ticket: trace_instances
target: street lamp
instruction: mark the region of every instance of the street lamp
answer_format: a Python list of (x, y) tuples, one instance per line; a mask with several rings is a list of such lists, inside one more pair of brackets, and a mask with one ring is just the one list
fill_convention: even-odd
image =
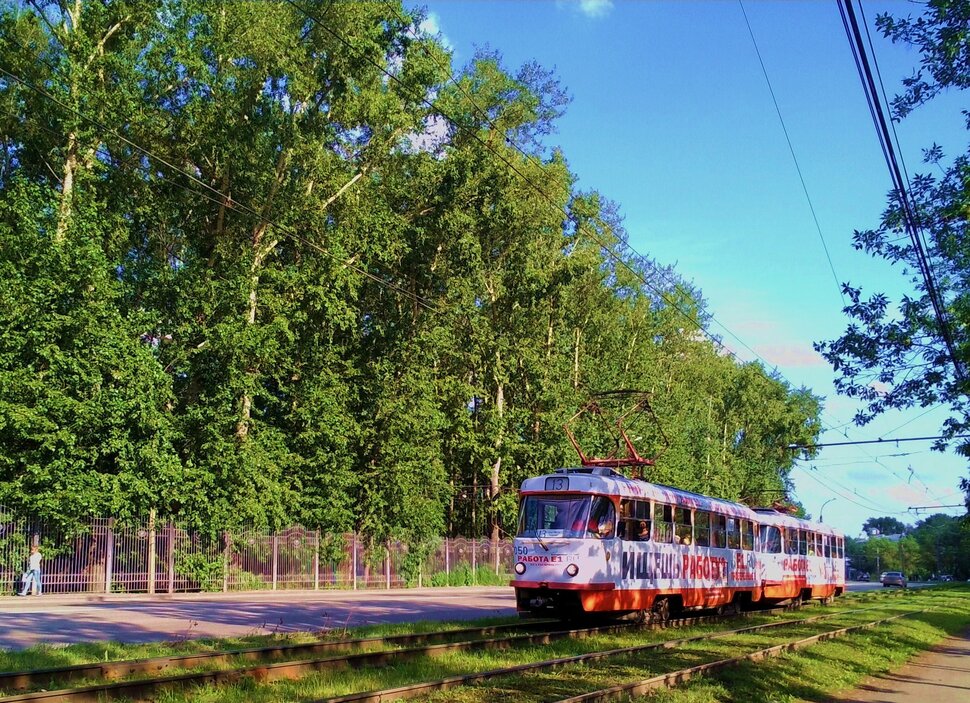
[(819, 523), (823, 522), (823, 514), (824, 508), (828, 503), (832, 502), (837, 499), (835, 498), (831, 498), (824, 502), (821, 507), (819, 513)]

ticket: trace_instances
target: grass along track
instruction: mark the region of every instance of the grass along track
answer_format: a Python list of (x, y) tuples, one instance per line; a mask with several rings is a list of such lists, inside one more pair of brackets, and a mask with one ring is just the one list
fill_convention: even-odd
[[(594, 627), (564, 628), (559, 622), (538, 621), (377, 637), (305, 643), (213, 652), (203, 652), (138, 660), (99, 662), (29, 671), (0, 673), (0, 680), (7, 690), (48, 687), (43, 690), (12, 695), (0, 699), (0, 703), (87, 701), (124, 698), (149, 699), (162, 690), (200, 685), (233, 683), (247, 677), (263, 682), (297, 678), (313, 671), (385, 666), (419, 658), (435, 658), (452, 652), (497, 649), (534, 644), (545, 644), (567, 638), (581, 638), (635, 628), (639, 630), (686, 626), (723, 621), (731, 616), (709, 616), (677, 620), (663, 625), (638, 626), (631, 623), (613, 623)], [(95, 683), (70, 689), (50, 690), (52, 682), (114, 680), (120, 678), (127, 680), (110, 683)], [(184, 670), (202, 666), (206, 669), (157, 678), (149, 675), (168, 670)], [(353, 652), (343, 656), (312, 658), (321, 652)], [(502, 632), (514, 633), (504, 637), (487, 637)], [(254, 660), (262, 663), (246, 665)], [(534, 634), (513, 634), (530, 631)]]
[[(545, 643), (562, 638), (594, 637), (630, 629), (629, 624), (602, 628), (584, 628), (559, 635), (521, 636), (509, 642), (509, 638), (461, 642), (447, 646), (418, 648), (414, 650), (390, 650), (401, 654), (378, 655), (369, 659), (365, 656), (333, 657), (321, 660), (305, 660), (294, 664), (239, 666), (247, 662), (263, 661), (296, 656), (311, 656), (325, 651), (340, 652), (368, 647), (404, 646), (420, 642), (439, 642), (461, 636), (482, 637), (500, 632), (531, 631), (548, 623), (493, 624), (482, 628), (465, 628), (322, 642), (317, 638), (310, 642), (231, 651), (193, 652), (135, 661), (126, 660), (94, 663), (18, 673), (35, 677), (17, 685), (49, 685), (57, 672), (66, 672), (66, 677), (139, 676), (172, 668), (184, 671), (188, 667), (236, 666), (234, 669), (166, 677), (137, 685), (88, 686), (70, 691), (45, 691), (40, 695), (11, 697), (3, 700), (103, 700), (114, 698), (156, 699), (166, 686), (178, 688), (207, 681), (218, 682), (222, 689), (227, 682), (237, 682), (236, 687), (248, 688), (256, 682), (296, 676), (312, 671), (359, 666), (385, 666), (403, 659), (417, 660), (439, 656), (454, 656), (455, 652)], [(682, 627), (724, 620), (722, 616), (675, 621), (670, 625)], [(846, 601), (884, 601), (887, 593), (872, 592), (848, 597)], [(417, 629), (435, 627), (430, 622), (403, 627)], [(181, 642), (176, 647), (192, 646), (191, 642)], [(746, 614), (757, 617), (767, 611)], [(0, 656), (22, 653), (0, 652)], [(13, 675), (1, 675), (14, 682)], [(223, 643), (216, 642), (206, 646), (219, 646)], [(639, 628), (635, 631), (642, 634), (645, 629)]]
[[(897, 668), (918, 653), (929, 648), (948, 635), (965, 633), (970, 625), (970, 586), (962, 586), (911, 592), (892, 606), (897, 611), (920, 609), (926, 611), (868, 631), (848, 633), (843, 638), (817, 643), (809, 648), (774, 659), (756, 662), (737, 659), (730, 668), (707, 672), (679, 686), (628, 699), (656, 703), (749, 703), (756, 700), (789, 703), (796, 701), (829, 701), (833, 693), (854, 688), (863, 678)], [(577, 699), (585, 692), (612, 688), (619, 682), (632, 683), (725, 659), (737, 658), (779, 644), (791, 644), (758, 636), (740, 635), (736, 639), (690, 643), (657, 657), (633, 656), (603, 664), (566, 666), (553, 671), (537, 671), (490, 681), (487, 686), (473, 686), (423, 698), (429, 703), (444, 701), (459, 703), (493, 703), (500, 701), (531, 703)], [(814, 634), (795, 627), (780, 634), (791, 634), (791, 642)]]
[[(262, 682), (298, 678), (310, 672), (391, 665), (414, 659), (441, 657), (453, 652), (499, 649), (549, 643), (562, 639), (575, 639), (620, 632), (633, 629), (638, 632), (669, 627), (683, 627), (720, 622), (733, 618), (729, 615), (679, 619), (663, 625), (638, 626), (628, 623), (614, 623), (604, 626), (551, 630), (548, 622), (532, 622), (447, 630), (420, 634), (413, 633), (347, 640), (305, 643), (230, 651), (204, 652), (131, 661), (98, 662), (58, 668), (0, 674), (8, 688), (47, 685), (48, 689), (1, 698), (9, 703), (32, 701), (82, 701), (126, 698), (153, 699), (163, 689), (181, 689), (206, 684), (226, 685), (248, 678)], [(89, 683), (99, 678), (134, 677), (117, 683), (95, 683), (70, 689), (49, 690), (51, 681), (87, 679)], [(365, 647), (380, 647), (378, 651), (353, 653), (346, 656), (296, 659), (324, 652), (358, 650)], [(147, 674), (173, 669), (183, 670), (191, 666), (206, 666), (208, 670), (148, 678)], [(486, 638), (490, 633), (541, 630), (534, 634), (515, 634), (502, 638)], [(482, 638), (439, 644), (424, 644), (456, 639), (461, 636)], [(743, 614), (752, 617), (787, 609), (776, 609)], [(387, 647), (414, 644), (424, 645), (416, 648), (391, 649)], [(256, 665), (245, 665), (254, 659), (264, 661)], [(287, 656), (289, 661), (271, 662)]]
[(378, 690), (320, 699), (313, 703), (372, 703), (417, 698), (428, 695), (436, 691), (448, 691), (448, 698), (439, 698), (432, 695), (428, 700), (456, 700), (455, 692), (450, 689), (484, 683), (492, 680), (552, 671), (572, 666), (598, 665), (611, 660), (624, 660), (651, 652), (660, 652), (723, 639), (737, 639), (757, 633), (761, 637), (765, 631), (785, 627), (785, 633), (827, 620), (877, 611), (882, 608), (866, 608), (827, 613), (811, 617), (787, 619), (736, 629), (704, 633), (682, 638), (664, 640), (659, 642), (589, 652), (573, 656), (544, 660), (465, 675), (453, 676), (442, 679)]

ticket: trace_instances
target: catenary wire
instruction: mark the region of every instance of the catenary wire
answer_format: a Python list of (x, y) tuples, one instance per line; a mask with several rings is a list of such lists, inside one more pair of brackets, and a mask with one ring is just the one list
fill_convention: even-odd
[(0, 67), (0, 73), (94, 125), (150, 158), (183, 175), (209, 192), (219, 196), (219, 204), (238, 212), (242, 212), (255, 216), (261, 224), (272, 225), (285, 235), (329, 257), (338, 263), (353, 270), (376, 283), (408, 298), (430, 311), (437, 311), (437, 307), (429, 300), (388, 281), (346, 260), (342, 260), (324, 247), (298, 234), (291, 229), (263, 216), (251, 208), (234, 200), (230, 196), (211, 186), (189, 172), (174, 165), (165, 159), (118, 133), (100, 122), (69, 106), (30, 82)]
[(821, 244), (838, 292), (844, 306), (846, 302), (841, 283), (835, 269), (829, 250), (822, 231), (815, 208), (806, 183), (788, 130), (767, 71), (766, 66), (742, 0), (737, 0), (759, 62), (777, 115), (787, 143), (799, 180), (813, 219)]
[(890, 173), (896, 195), (899, 201), (906, 229), (910, 234), (917, 263), (945, 345), (951, 360), (956, 378), (964, 382), (964, 374), (955, 350), (955, 345), (943, 302), (934, 280), (921, 237), (920, 229), (892, 142), (864, 44), (851, 0), (839, 0), (839, 7), (845, 29), (860, 75), (866, 99), (869, 105), (874, 124)]
[[(631, 272), (675, 310), (695, 326), (717, 346), (727, 351), (732, 357), (737, 358), (736, 354), (724, 345), (720, 339), (713, 335), (693, 317), (686, 313), (670, 299), (665, 293), (644, 277), (642, 273), (632, 267), (609, 246), (593, 233), (588, 233), (612, 259)], [(569, 220), (569, 213), (549, 197), (542, 188), (535, 183), (502, 154), (496, 151), (473, 131), (463, 125), (425, 96), (417, 96), (420, 101), (436, 112), (458, 129), (466, 131), (485, 148), (501, 160), (515, 173)], [(316, 22), (318, 26), (353, 51), (354, 47), (343, 35), (326, 25), (294, 0), (284, 0), (308, 18)], [(713, 316), (709, 315), (709, 319), (723, 329), (742, 346), (769, 367), (774, 366), (765, 359)], [(371, 59), (363, 57), (390, 79), (402, 86), (400, 79), (384, 67)], [(460, 89), (477, 109), (494, 128), (494, 124), (459, 85)], [(531, 158), (509, 139), (505, 137), (506, 142), (528, 159)], [(625, 245), (642, 263), (644, 258), (627, 243)], [(904, 483), (903, 479), (888, 467), (877, 461), (882, 466)], [(449, 70), (449, 78), (458, 86), (458, 81)], [(403, 21), (407, 20), (398, 13), (398, 18)]]

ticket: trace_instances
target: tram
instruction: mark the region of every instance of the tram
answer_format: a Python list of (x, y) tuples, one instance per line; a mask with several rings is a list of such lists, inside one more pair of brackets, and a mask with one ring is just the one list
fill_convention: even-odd
[(720, 612), (749, 608), (755, 605), (819, 599), (828, 602), (845, 591), (844, 536), (831, 528), (770, 509), (759, 509), (626, 476), (606, 466), (581, 466), (525, 480), (521, 486), (518, 528), (514, 543), (513, 585), (520, 616), (571, 617), (585, 613), (610, 613), (664, 620), (681, 611), (714, 609)]

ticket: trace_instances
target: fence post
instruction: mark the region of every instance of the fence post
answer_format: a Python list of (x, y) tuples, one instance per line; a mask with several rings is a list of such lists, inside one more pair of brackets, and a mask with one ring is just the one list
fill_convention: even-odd
[(446, 537), (445, 540), (445, 562), (446, 580), (446, 584), (450, 586), (450, 550), (451, 552), (450, 538)]
[(272, 554), (272, 590), (277, 590), (278, 578), (278, 534), (274, 531), (272, 545), (273, 549)]
[(352, 565), (353, 575), (352, 579), (353, 585), (353, 590), (358, 590), (358, 552), (357, 535), (355, 531), (352, 535)]
[(320, 531), (316, 529), (315, 534), (316, 538), (313, 562), (314, 578), (314, 590), (319, 590), (320, 562)]
[(109, 594), (111, 590), (113, 575), (114, 539), (113, 525), (115, 521), (114, 518), (108, 518), (106, 526), (106, 565), (105, 572), (104, 593)]
[(389, 589), (391, 588), (391, 571), (390, 548), (390, 541), (388, 540), (385, 544), (385, 572), (386, 588)]
[(154, 594), (156, 589), (156, 561), (157, 557), (156, 550), (156, 536), (155, 531), (156, 511), (154, 508), (150, 510), (148, 525), (148, 550), (147, 561), (148, 559), (147, 589), (149, 594)]
[(174, 593), (175, 587), (175, 543), (176, 531), (173, 521), (169, 519), (167, 528), (168, 536), (167, 554), (168, 558), (168, 594)]
[(222, 592), (228, 592), (229, 581), (230, 559), (232, 538), (230, 533), (227, 529), (223, 534), (224, 543), (223, 558), (223, 577)]
[(471, 543), (472, 559), (471, 570), (472, 568), (472, 583), (477, 585), (477, 547), (478, 539), (474, 538)]

